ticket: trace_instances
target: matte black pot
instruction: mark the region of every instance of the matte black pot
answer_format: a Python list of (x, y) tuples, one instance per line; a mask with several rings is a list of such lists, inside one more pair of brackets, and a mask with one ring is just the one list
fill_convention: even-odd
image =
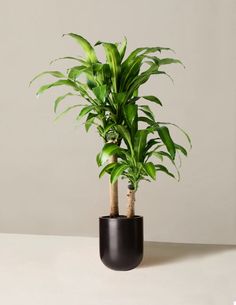
[(143, 256), (143, 216), (136, 216), (130, 219), (125, 216), (120, 216), (116, 218), (111, 218), (108, 216), (104, 216), (99, 218), (99, 225), (100, 247), (100, 257), (103, 263), (108, 267), (114, 270), (126, 271), (133, 269), (139, 265), (142, 260)]

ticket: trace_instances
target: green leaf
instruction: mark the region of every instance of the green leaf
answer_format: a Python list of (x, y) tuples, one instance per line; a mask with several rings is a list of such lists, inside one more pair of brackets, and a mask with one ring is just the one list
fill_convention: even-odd
[(122, 137), (131, 151), (131, 153), (133, 153), (133, 149), (131, 139), (130, 134), (127, 129), (123, 126), (121, 125), (117, 125), (116, 128), (118, 132)]
[(174, 178), (175, 178), (174, 174), (173, 174), (170, 172), (168, 170), (165, 166), (158, 164), (159, 165), (155, 165), (156, 172), (157, 171), (161, 171)]
[(86, 120), (85, 124), (85, 128), (86, 132), (88, 132), (90, 128), (94, 122), (94, 121), (97, 116), (97, 114), (95, 113), (89, 113)]
[(164, 59), (159, 59), (158, 61), (159, 65), (175, 64), (177, 63), (182, 65), (184, 66), (182, 62), (180, 60), (172, 58), (162, 58)]
[(66, 59), (78, 61), (84, 64), (86, 64), (86, 61), (80, 58), (68, 56), (66, 56), (64, 57), (57, 58), (53, 60), (49, 63), (50, 65), (54, 63), (55, 62), (59, 61), (60, 60), (68, 60)]
[(139, 105), (139, 109), (148, 116), (151, 120), (155, 121), (154, 113), (152, 111), (149, 106), (145, 105), (141, 105), (140, 107)]
[(76, 90), (78, 90), (78, 88), (75, 83), (70, 80), (60, 80), (56, 81), (56, 82), (41, 86), (38, 90), (36, 94), (38, 96), (47, 90), (53, 87), (60, 86), (64, 85), (69, 86), (75, 89)]
[(134, 142), (134, 152), (137, 160), (139, 161), (143, 161), (144, 157), (145, 149), (146, 145), (147, 135), (148, 134), (147, 130), (138, 130), (135, 135)]
[(77, 104), (69, 107), (64, 111), (57, 116), (54, 121), (56, 121), (66, 114), (71, 110), (78, 107), (85, 106), (81, 104)]
[(155, 151), (150, 154), (156, 157), (162, 161), (163, 161), (163, 155), (160, 153), (156, 151)]
[(101, 164), (101, 165), (105, 163), (111, 155), (116, 154), (117, 151), (119, 151), (119, 146), (115, 145), (117, 144), (111, 143), (106, 143), (103, 148), (100, 155), (99, 160), (99, 164)]
[(144, 122), (151, 126), (153, 125), (153, 120), (148, 119), (150, 118), (144, 117), (140, 116), (142, 117), (138, 117), (138, 121)]
[(91, 71), (90, 68), (89, 68), (85, 66), (76, 66), (74, 67), (69, 70), (68, 77), (69, 79), (76, 80), (80, 74), (81, 75), (83, 73), (88, 73), (89, 71), (91, 75)]
[(117, 163), (118, 162), (112, 162), (114, 163), (110, 163), (105, 166), (102, 170), (99, 175), (99, 179), (100, 178), (106, 173), (109, 173), (110, 169), (111, 171)]
[(138, 74), (140, 70), (142, 63), (143, 57), (141, 56), (136, 58), (135, 57), (132, 61), (126, 62), (126, 61), (121, 65), (120, 84), (120, 90), (123, 91), (127, 91), (130, 85), (134, 79)]
[(75, 39), (80, 45), (83, 49), (86, 54), (87, 58), (90, 62), (94, 63), (98, 62), (94, 48), (91, 45), (86, 39), (79, 35), (74, 33), (67, 33), (69, 34), (64, 34), (63, 36), (67, 35)]
[(78, 116), (76, 118), (77, 122), (79, 120), (86, 115), (86, 114), (94, 109), (94, 106), (90, 105), (89, 106), (85, 106), (80, 112)]
[(57, 78), (65, 78), (65, 75), (59, 71), (47, 71), (43, 72), (37, 75), (30, 81), (29, 86), (33, 83), (31, 82), (33, 82), (40, 77), (44, 75), (49, 75), (53, 76)]
[(120, 68), (121, 58), (117, 48), (115, 44), (104, 42), (102, 44), (104, 48), (106, 55), (107, 62), (109, 65), (112, 75), (112, 81), (114, 92), (117, 92), (118, 88), (118, 80), (120, 72)]
[(169, 125), (173, 126), (177, 128), (184, 134), (188, 141), (190, 146), (190, 148), (192, 148), (192, 144), (191, 139), (187, 132), (181, 128), (177, 125), (173, 123), (165, 122), (158, 122), (158, 124), (165, 125)]
[(97, 98), (97, 99), (103, 103), (105, 102), (107, 95), (107, 87), (106, 85), (102, 85), (100, 86), (94, 87), (92, 90), (94, 94)]
[(180, 151), (186, 156), (187, 156), (187, 151), (184, 147), (180, 145), (175, 143), (175, 148)]
[(117, 163), (117, 164), (113, 169), (111, 173), (110, 181), (112, 184), (116, 182), (121, 174), (126, 170), (129, 166), (125, 164), (121, 164)]
[(145, 99), (151, 101), (158, 104), (162, 106), (162, 103), (161, 102), (157, 97), (153, 96), (141, 96)]
[(126, 121), (131, 128), (132, 128), (133, 125), (136, 120), (137, 122), (137, 114), (138, 106), (134, 104), (127, 104), (129, 105), (124, 105), (124, 114)]
[(166, 126), (162, 126), (157, 128), (157, 131), (161, 139), (165, 145), (173, 160), (175, 159), (175, 154), (176, 152), (175, 145), (170, 135), (169, 130)]
[(55, 100), (54, 105), (54, 113), (56, 113), (58, 106), (67, 96), (72, 96), (76, 95), (72, 93), (67, 93), (67, 94), (60, 96)]
[(144, 169), (148, 175), (149, 176), (154, 180), (156, 179), (156, 169), (153, 163), (151, 162), (146, 162), (148, 163), (144, 163), (143, 166)]
[(123, 58), (125, 54), (127, 45), (127, 39), (125, 36), (121, 45), (118, 50), (120, 55), (120, 60), (122, 61)]

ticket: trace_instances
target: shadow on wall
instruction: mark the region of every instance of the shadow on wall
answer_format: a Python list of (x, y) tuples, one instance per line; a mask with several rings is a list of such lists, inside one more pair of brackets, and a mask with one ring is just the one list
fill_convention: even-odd
[(236, 250), (236, 246), (212, 245), (185, 244), (162, 243), (156, 242), (144, 242), (144, 257), (142, 262), (139, 268), (143, 268), (172, 263), (179, 261), (186, 260), (194, 258), (198, 259), (210, 255), (218, 254), (218, 253), (227, 251)]

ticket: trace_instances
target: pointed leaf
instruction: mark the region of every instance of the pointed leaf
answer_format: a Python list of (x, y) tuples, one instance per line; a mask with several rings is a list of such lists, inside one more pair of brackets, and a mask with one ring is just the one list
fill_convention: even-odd
[(94, 106), (90, 105), (89, 106), (85, 106), (80, 112), (78, 116), (76, 118), (77, 121), (81, 119), (83, 117), (89, 112), (93, 110), (94, 110)]
[(119, 49), (118, 50), (120, 55), (120, 59), (122, 62), (123, 57), (124, 57), (127, 45), (127, 39), (125, 36), (124, 39)]
[(77, 104), (69, 107), (64, 111), (57, 116), (54, 121), (56, 121), (66, 114), (71, 110), (78, 107), (85, 106), (81, 104)]
[(155, 121), (154, 113), (152, 111), (149, 106), (145, 105), (141, 105), (140, 107), (139, 105), (139, 109), (148, 116), (151, 120)]
[(99, 179), (100, 178), (106, 173), (109, 173), (114, 167), (115, 166), (117, 165), (117, 162), (112, 162), (114, 163), (110, 163), (105, 166), (102, 170), (99, 175)]
[(168, 170), (165, 166), (158, 164), (159, 165), (155, 165), (156, 172), (157, 171), (161, 171), (174, 178), (175, 178), (174, 174), (173, 174), (170, 172)]
[(175, 143), (175, 148), (180, 151), (186, 156), (187, 156), (187, 151), (184, 147), (180, 145)]
[(148, 133), (147, 130), (138, 130), (135, 135), (134, 142), (134, 152), (137, 160), (139, 161), (143, 161), (144, 157), (146, 144), (147, 136)]
[(191, 149), (192, 147), (191, 139), (190, 137), (186, 131), (181, 128), (177, 125), (172, 123), (166, 122), (158, 122), (158, 124), (166, 125), (170, 125), (175, 127), (177, 128), (184, 134), (188, 141), (190, 146)]
[(69, 92), (69, 93), (66, 94), (58, 97), (55, 101), (54, 104), (54, 113), (56, 113), (58, 106), (67, 96), (74, 96), (75, 94)]
[(94, 63), (98, 61), (96, 55), (94, 48), (91, 45), (85, 38), (77, 34), (73, 33), (67, 33), (69, 34), (64, 34), (63, 36), (67, 35), (75, 39), (80, 45), (83, 49), (86, 54), (87, 58), (90, 62)]
[(57, 78), (65, 78), (65, 75), (59, 71), (47, 71), (43, 72), (37, 75), (30, 81), (29, 86), (33, 83), (31, 82), (33, 82), (40, 77), (44, 75), (49, 75), (53, 76)]
[(111, 177), (110, 180), (112, 184), (116, 182), (121, 174), (126, 170), (129, 166), (125, 164), (120, 164), (118, 163), (113, 169), (111, 173)]
[(157, 97), (153, 96), (143, 96), (144, 99), (151, 101), (158, 104), (162, 106), (162, 103), (161, 102)]
[(102, 85), (100, 86), (94, 87), (92, 90), (94, 94), (97, 98), (97, 99), (103, 103), (105, 102), (107, 95), (107, 87), (106, 85)]
[(173, 161), (175, 159), (175, 155), (176, 151), (174, 143), (170, 135), (169, 130), (166, 126), (162, 126), (157, 128), (157, 131), (161, 139), (165, 145), (168, 151), (172, 157)]
[(111, 155), (115, 154), (117, 154), (115, 153), (119, 151), (119, 146), (115, 145), (117, 144), (111, 143), (106, 143), (103, 148), (102, 150), (99, 159), (100, 157), (100, 163), (101, 165), (105, 163)]
[(114, 92), (117, 92), (118, 86), (118, 79), (120, 72), (120, 66), (121, 60), (120, 55), (115, 44), (103, 42), (102, 44), (105, 50), (107, 62), (109, 65), (112, 75), (112, 81)]
[(56, 86), (60, 86), (64, 85), (69, 86), (75, 89), (76, 90), (78, 90), (78, 88), (76, 84), (70, 80), (60, 80), (56, 81), (56, 82), (41, 86), (38, 90), (36, 94), (38, 96), (44, 92), (45, 91), (51, 88)]
[(156, 169), (153, 163), (151, 162), (147, 162), (149, 163), (144, 163), (143, 165), (144, 169), (148, 175), (149, 176), (154, 180), (156, 179)]
[(124, 113), (126, 121), (131, 128), (136, 120), (137, 122), (137, 114), (138, 106), (134, 104), (129, 104), (124, 106)]

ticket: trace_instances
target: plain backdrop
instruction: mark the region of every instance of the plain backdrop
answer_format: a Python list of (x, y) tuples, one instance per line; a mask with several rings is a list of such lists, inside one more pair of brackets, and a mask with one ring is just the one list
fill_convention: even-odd
[[(142, 183), (137, 195), (136, 212), (145, 217), (145, 236), (146, 240), (175, 242), (236, 244), (236, 136), (235, 72), (236, 68), (236, 2), (232, 0), (165, 0), (127, 1), (95, 0), (86, 1), (76, 0), (62, 1), (58, 0), (2, 1), (0, 15), (0, 82), (1, 86), (0, 97), (0, 232), (97, 236), (98, 232), (98, 216), (108, 214), (108, 177), (99, 180), (95, 157), (102, 145), (96, 131), (85, 133), (84, 126), (75, 122), (76, 112), (72, 112), (58, 122), (54, 123), (53, 101), (64, 89), (52, 90), (38, 99), (35, 96), (36, 87), (51, 80), (47, 76), (29, 89), (28, 84), (34, 75), (48, 69), (62, 69), (71, 66), (72, 62), (56, 63), (50, 68), (49, 63), (53, 58), (83, 54), (79, 46), (69, 38), (61, 37), (63, 33), (72, 32), (81, 34), (94, 44), (97, 40), (120, 42), (125, 34), (128, 39), (128, 51), (140, 46), (169, 46), (177, 52), (173, 55), (182, 60), (187, 68), (172, 66), (167, 69), (174, 79), (174, 85), (165, 77), (153, 77), (148, 85), (142, 88), (142, 93), (157, 95), (164, 103), (163, 109), (153, 104), (153, 109), (160, 120), (175, 122), (184, 128), (192, 135), (193, 147), (188, 159), (183, 160), (181, 171), (183, 177), (179, 183), (161, 174), (155, 183)], [(121, 211), (125, 213), (126, 195), (126, 182), (120, 184), (120, 197)], [(175, 134), (181, 143), (187, 144), (180, 134)], [(65, 109), (66, 101), (59, 110)]]

